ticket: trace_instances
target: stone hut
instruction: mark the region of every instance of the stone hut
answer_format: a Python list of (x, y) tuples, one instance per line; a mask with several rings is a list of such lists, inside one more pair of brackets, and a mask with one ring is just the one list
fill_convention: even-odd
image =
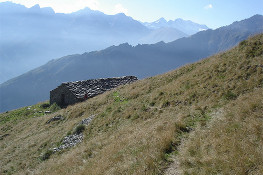
[(97, 79), (93, 79), (81, 81), (71, 82), (62, 83), (61, 85), (51, 91), (50, 92), (50, 104), (57, 103), (60, 107), (64, 107), (80, 102), (98, 95), (103, 93), (104, 92), (112, 89), (120, 85), (122, 85), (133, 82), (139, 79), (136, 78), (138, 77), (132, 76), (127, 76), (123, 77), (113, 78)]

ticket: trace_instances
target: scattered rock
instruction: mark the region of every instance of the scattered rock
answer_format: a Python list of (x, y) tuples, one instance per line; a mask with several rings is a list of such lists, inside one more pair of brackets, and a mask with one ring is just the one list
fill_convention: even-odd
[(8, 134), (3, 134), (5, 135), (0, 135), (0, 140), (2, 140), (6, 137), (10, 135)]
[(50, 104), (49, 103), (46, 103), (42, 104), (38, 107), (45, 108), (43, 109), (50, 107)]
[(88, 126), (91, 121), (92, 121), (95, 116), (96, 115), (93, 115), (88, 118), (82, 120), (79, 125), (84, 124), (82, 125), (87, 125)]
[[(77, 132), (75, 133), (71, 135), (69, 135), (63, 138), (63, 140), (60, 146), (56, 148), (53, 148), (53, 152), (61, 151), (61, 150), (69, 148), (74, 146), (81, 142), (82, 142), (83, 138), (83, 133), (82, 133)], [(94, 119), (95, 115), (93, 115), (88, 118), (84, 119), (79, 123), (77, 127), (81, 125), (85, 125), (88, 126), (91, 122)], [(59, 119), (53, 119), (57, 117), (57, 118), (61, 117), (63, 118), (60, 114), (59, 116), (58, 116), (52, 118), (46, 123), (50, 123), (52, 119), (52, 121), (61, 120)]]
[(50, 112), (52, 111), (46, 111), (43, 113), (48, 114), (52, 113)]
[(64, 120), (64, 117), (61, 115), (57, 115), (59, 116), (56, 116), (50, 119), (45, 123), (48, 124), (54, 121), (63, 120)]
[(55, 148), (53, 148), (53, 152), (61, 151), (61, 150), (69, 148), (74, 146), (81, 142), (82, 142), (83, 138), (83, 134), (81, 133), (79, 134), (75, 134), (64, 137), (62, 143), (59, 147)]
[(164, 175), (179, 175), (183, 174), (183, 172), (180, 167), (180, 163), (177, 157), (176, 156), (172, 156), (170, 161), (173, 161), (173, 163), (171, 163), (169, 167), (164, 171)]
[(177, 101), (179, 100), (175, 101), (175, 106), (177, 106), (183, 103), (182, 101)]

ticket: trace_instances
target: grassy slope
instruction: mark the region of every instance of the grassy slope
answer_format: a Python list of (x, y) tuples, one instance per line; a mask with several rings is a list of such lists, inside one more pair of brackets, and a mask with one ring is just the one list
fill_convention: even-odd
[[(213, 173), (232, 174), (258, 173), (263, 171), (262, 150), (262, 118), (261, 114), (263, 106), (262, 102), (263, 70), (263, 35), (258, 35), (247, 41), (242, 42), (239, 46), (229, 51), (167, 73), (124, 86), (96, 97), (46, 116), (15, 120), (10, 120), (0, 126), (0, 135), (9, 134), (0, 141), (0, 173), (35, 174), (161, 174), (168, 165), (172, 154), (180, 161), (180, 169), (190, 174), (209, 174)], [(94, 114), (97, 116), (92, 123), (84, 132), (85, 137), (83, 142), (75, 147), (59, 153), (53, 154), (49, 160), (42, 161), (39, 156), (50, 148), (57, 146), (62, 138), (75, 128), (81, 119), (89, 117)], [(63, 115), (66, 120), (45, 124), (48, 119), (59, 114)], [(0, 114), (1, 118), (7, 114)]]

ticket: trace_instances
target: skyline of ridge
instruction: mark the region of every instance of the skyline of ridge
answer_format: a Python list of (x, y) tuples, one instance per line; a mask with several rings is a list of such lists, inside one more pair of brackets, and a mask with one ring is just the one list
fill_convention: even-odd
[[(263, 4), (262, 0), (245, 1), (231, 0), (233, 1), (220, 0), (222, 1), (206, 0), (199, 1), (189, 0), (182, 2), (178, 0), (157, 0), (153, 1), (147, 0), (143, 1), (135, 0), (131, 2), (124, 0), (116, 0), (109, 2), (105, 0), (52, 0), (54, 1), (48, 0), (44, 1), (38, 0), (8, 0), (11, 2), (23, 5), (27, 7), (31, 7), (37, 4), (41, 7), (50, 7), (57, 13), (71, 13), (88, 7), (93, 10), (97, 10), (107, 14), (112, 14), (123, 13), (131, 17), (136, 20), (143, 22), (153, 22), (163, 17), (168, 21), (178, 19), (176, 18), (181, 18), (185, 20), (190, 20), (200, 24), (204, 24), (213, 29), (230, 24), (233, 22), (248, 18), (256, 14), (263, 14), (262, 8)], [(5, 0), (0, 0), (0, 2), (8, 2)]]
[(31, 104), (48, 99), (48, 92), (57, 86), (62, 82), (73, 81), (95, 78), (112, 77), (128, 75), (133, 75), (139, 78), (145, 78), (169, 71), (185, 64), (190, 63), (226, 50), (236, 45), (240, 42), (255, 34), (263, 32), (263, 27), (261, 22), (263, 19), (263, 15), (256, 15), (252, 17), (215, 30), (208, 30), (200, 32), (187, 38), (183, 38), (169, 43), (159, 43), (148, 45), (142, 45), (132, 46), (128, 44), (122, 44), (118, 46), (112, 46), (106, 49), (99, 51), (87, 52), (82, 54), (70, 55), (55, 59), (47, 63), (20, 76), (10, 80), (0, 85), (0, 91), (3, 99), (0, 111), (4, 111)]

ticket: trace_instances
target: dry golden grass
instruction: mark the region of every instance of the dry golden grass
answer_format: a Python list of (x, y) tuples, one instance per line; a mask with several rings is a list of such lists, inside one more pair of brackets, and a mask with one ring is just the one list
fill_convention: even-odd
[[(232, 156), (242, 154), (242, 148), (234, 149), (235, 144), (242, 146), (242, 143), (233, 131), (228, 134), (232, 137), (225, 136), (219, 137), (213, 148), (205, 147), (206, 143), (194, 138), (208, 139), (214, 137), (204, 133), (215, 126), (214, 116), (220, 116), (218, 111), (223, 110), (222, 115), (219, 119), (230, 125), (227, 116), (232, 107), (237, 113), (239, 108), (248, 109), (248, 114), (252, 113), (249, 108), (242, 106), (234, 106), (245, 98), (248, 99), (242, 103), (250, 105), (246, 101), (253, 101), (257, 93), (262, 92), (263, 80), (263, 60), (262, 56), (263, 46), (263, 35), (259, 35), (242, 43), (231, 51), (219, 54), (194, 64), (187, 65), (174, 71), (161, 75), (138, 81), (130, 85), (125, 85), (114, 90), (62, 110), (50, 115), (22, 120), (17, 123), (8, 122), (0, 126), (0, 135), (11, 134), (0, 141), (0, 173), (5, 174), (141, 174), (161, 174), (169, 164), (170, 154), (179, 155), (182, 167), (186, 171), (189, 158), (189, 173), (194, 174), (199, 167), (198, 160), (199, 155), (209, 158), (214, 166), (213, 171), (207, 170), (198, 171), (202, 173), (217, 173), (226, 172), (230, 166), (226, 163), (225, 172), (219, 168), (225, 156), (230, 161)], [(96, 116), (89, 127), (84, 131), (84, 141), (75, 147), (52, 155), (50, 159), (45, 161), (40, 161), (40, 155), (50, 148), (56, 147), (60, 140), (82, 120), (94, 114)], [(255, 124), (261, 119), (250, 121), (251, 117), (246, 117), (245, 122), (240, 124), (250, 123), (243, 133), (239, 133), (240, 138), (254, 139), (256, 135), (262, 135), (261, 126)], [(218, 149), (217, 143), (228, 144), (226, 138), (234, 139), (233, 154), (226, 154), (222, 145), (222, 150)], [(253, 161), (248, 166), (257, 167), (254, 172), (259, 172), (263, 164), (260, 158), (253, 157), (256, 159), (246, 158)], [(63, 115), (66, 120), (45, 124), (48, 119), (57, 114)], [(245, 148), (260, 151), (262, 146), (259, 141), (254, 144), (247, 144)], [(232, 164), (232, 175), (242, 171), (237, 168), (242, 164)], [(262, 109), (262, 104), (255, 100), (255, 105), (259, 105), (258, 109)], [(186, 146), (177, 150), (180, 144)], [(194, 130), (190, 135), (188, 139), (190, 129)], [(213, 156), (222, 153), (221, 157)], [(240, 115), (232, 111), (234, 116)], [(216, 124), (218, 130), (220, 130), (219, 124)], [(193, 148), (194, 155), (190, 154)], [(201, 168), (205, 167), (204, 162)], [(241, 119), (237, 117), (235, 121)], [(255, 155), (252, 150), (251, 155)], [(194, 146), (198, 143), (199, 147)], [(210, 153), (205, 154), (206, 150)], [(7, 130), (4, 128), (12, 128)]]
[(180, 159), (181, 165), (185, 171), (185, 174), (240, 174), (238, 175), (253, 174), (258, 175), (263, 174), (263, 124), (262, 126), (263, 118), (262, 114), (263, 108), (263, 93), (262, 89), (256, 89), (253, 93), (249, 93), (232, 102), (223, 108), (224, 113), (219, 117), (215, 115), (208, 127), (201, 128), (199, 127), (192, 133), (187, 141), (180, 146)]

